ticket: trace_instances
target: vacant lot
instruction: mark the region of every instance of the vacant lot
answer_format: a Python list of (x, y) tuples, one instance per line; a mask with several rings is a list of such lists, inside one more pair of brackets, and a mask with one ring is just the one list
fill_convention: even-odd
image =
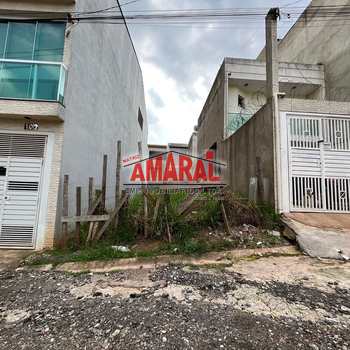
[(350, 264), (313, 260), (303, 256), (293, 257), (273, 257), (240, 261), (225, 269), (208, 267), (199, 269), (195, 266), (165, 266), (150, 270), (143, 269), (100, 274), (82, 274), (76, 275), (52, 271), (48, 272), (30, 271), (0, 272), (0, 349), (195, 349), (350, 349)]

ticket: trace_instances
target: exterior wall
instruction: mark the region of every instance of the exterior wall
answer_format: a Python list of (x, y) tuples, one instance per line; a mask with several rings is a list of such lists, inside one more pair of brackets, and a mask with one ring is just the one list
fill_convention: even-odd
[(168, 146), (168, 150), (173, 152), (177, 152), (185, 154), (190, 154), (190, 151), (188, 145), (183, 145), (169, 144)]
[[(117, 140), (122, 140), (122, 157), (138, 154), (138, 141), (142, 142), (143, 157), (148, 154), (147, 144), (148, 128), (142, 73), (129, 33), (124, 25), (84, 24), (67, 26), (63, 63), (68, 67), (64, 105), (52, 102), (0, 100), (0, 131), (23, 132), (24, 116), (39, 120), (39, 133), (49, 135), (52, 152), (47, 179), (48, 185), (43, 190), (42, 197), (45, 202), (40, 210), (40, 216), (44, 215), (44, 222), (39, 224), (40, 235), (37, 240), (37, 249), (51, 248), (61, 229), (60, 218), (62, 207), (62, 195), (63, 175), (67, 173), (70, 177), (69, 200), (70, 215), (74, 215), (75, 205), (75, 186), (83, 186), (83, 199), (82, 208), (84, 213), (87, 207), (88, 177), (94, 177), (96, 187), (101, 188), (102, 166), (103, 155), (108, 154), (107, 206), (112, 207), (114, 200)], [(62, 12), (81, 11), (91, 11), (116, 5), (115, 0), (78, 0), (75, 5), (73, 0), (56, 1), (52, 0), (27, 1), (23, 0), (18, 2), (8, 1), (1, 1), (0, 10), (18, 15), (20, 11)], [(143, 131), (138, 121), (139, 108), (143, 117)]]
[(30, 116), (36, 119), (49, 120), (54, 120), (63, 121), (64, 107), (60, 103), (52, 102), (32, 101), (14, 100), (10, 100), (0, 99), (0, 120), (5, 117), (19, 118), (23, 120), (24, 117)]
[[(307, 10), (279, 44), (279, 59), (282, 61), (315, 64), (322, 63), (325, 67), (326, 89), (326, 99), (337, 101), (350, 101), (350, 73), (349, 58), (350, 50), (350, 40), (348, 22), (346, 15), (341, 16), (342, 12), (347, 11), (347, 7), (341, 8), (334, 7), (331, 12), (338, 12), (339, 16), (335, 16), (334, 19), (327, 17), (327, 19), (318, 17), (318, 11), (323, 11), (314, 8)], [(332, 6), (339, 5), (350, 6), (350, 0), (313, 0), (309, 6)], [(257, 59), (263, 60), (266, 58), (264, 50)]]
[(224, 152), (224, 159), (228, 166), (226, 173), (226, 181), (231, 187), (233, 191), (239, 193), (248, 198), (250, 179), (257, 176), (257, 157), (260, 158), (261, 174), (264, 184), (264, 199), (274, 204), (274, 154), (273, 125), (272, 114), (270, 105), (266, 104), (243, 126), (239, 129), (230, 137), (223, 142)]
[[(40, 134), (48, 136), (47, 150), (44, 162), (44, 171), (42, 181), (41, 201), (39, 211), (39, 218), (37, 232), (36, 249), (52, 248), (54, 243), (55, 233), (57, 225), (57, 214), (59, 210), (58, 196), (62, 163), (62, 153), (64, 130), (64, 125), (63, 123), (65, 111), (64, 106), (55, 102), (12, 100), (0, 99), (0, 129), (2, 132), (23, 133), (31, 133), (24, 130), (25, 117), (30, 117), (35, 120), (39, 120), (39, 131), (32, 134)], [(50, 12), (54, 13), (61, 12), (66, 13), (74, 10), (74, 0), (67, 0), (55, 1), (51, 0), (27, 1), (24, 0), (20, 1), (1, 1), (0, 6), (0, 14), (3, 10), (6, 14), (6, 17), (10, 16), (12, 12), (15, 17), (19, 15), (28, 16), (31, 11), (36, 12)], [(70, 39), (68, 36), (65, 41), (63, 64), (69, 65), (70, 56)]]
[(227, 81), (225, 75), (225, 65), (223, 64), (220, 69), (208, 97), (202, 112), (198, 121), (198, 155), (202, 154), (216, 143), (217, 143), (219, 147), (224, 137), (226, 108)]
[[(229, 85), (228, 90), (228, 113), (245, 113), (253, 115), (266, 103), (266, 98), (264, 93), (257, 93), (247, 92), (234, 86)], [(238, 94), (246, 99), (245, 100), (246, 108), (244, 109), (238, 106)]]
[(165, 153), (168, 151), (168, 146), (166, 145), (148, 145), (148, 157), (153, 157), (160, 154)]
[[(225, 58), (209, 94), (198, 121), (198, 150), (199, 155), (217, 143), (217, 159), (222, 159), (223, 151), (221, 145), (224, 139), (228, 137), (237, 127), (237, 122), (241, 125), (241, 119), (246, 119), (256, 113), (266, 102), (266, 65), (262, 62), (255, 60), (229, 58)], [(317, 65), (282, 63), (279, 63), (279, 73), (280, 91), (286, 92), (286, 96), (323, 99), (324, 83), (324, 67)], [(244, 96), (245, 100), (246, 108), (242, 108), (238, 106), (238, 95)], [(231, 115), (238, 112), (240, 116)]]
[(279, 108), (280, 112), (316, 113), (326, 115), (324, 114), (346, 115), (350, 115), (350, 102), (321, 101), (311, 100), (295, 99), (291, 99), (285, 98), (287, 99), (279, 99)]
[[(83, 186), (82, 196), (83, 200), (82, 207), (83, 213), (87, 207), (88, 177), (94, 177), (96, 187), (101, 187), (103, 153), (108, 155), (107, 193), (107, 207), (111, 208), (114, 203), (116, 157), (117, 140), (122, 140), (122, 157), (138, 154), (138, 142), (142, 140), (144, 157), (148, 154), (147, 145), (148, 126), (145, 105), (142, 73), (128, 31), (124, 25), (104, 25), (84, 23), (71, 28), (70, 36), (71, 44), (70, 62), (65, 99), (66, 110), (64, 115), (65, 121), (63, 156), (63, 163), (61, 175), (62, 184), (64, 174), (68, 174), (70, 178), (70, 215), (74, 213), (75, 186)], [(91, 11), (116, 5), (115, 0), (78, 0), (75, 11)], [(138, 122), (138, 111), (140, 107), (144, 120), (142, 132)]]
[(7, 14), (12, 11), (16, 13), (16, 12), (21, 11), (38, 12), (71, 12), (74, 8), (75, 0), (15, 0), (17, 1), (9, 0), (1, 0), (0, 7), (0, 14), (2, 11)]
[[(64, 123), (41, 120), (40, 123), (40, 134), (44, 134), (49, 136), (52, 145), (51, 154), (46, 154), (45, 162), (49, 162), (48, 167), (49, 167), (46, 179), (43, 177), (43, 185), (41, 199), (37, 240), (37, 249), (50, 248), (53, 246), (55, 230), (58, 199), (58, 193), (60, 177), (63, 137)], [(0, 120), (0, 129), (3, 133), (7, 131), (14, 132), (23, 133), (24, 119), (3, 118), (3, 116)], [(50, 153), (50, 149), (46, 150)]]
[(198, 134), (195, 130), (191, 136), (188, 147), (189, 151), (189, 154), (193, 156), (197, 156), (198, 154)]

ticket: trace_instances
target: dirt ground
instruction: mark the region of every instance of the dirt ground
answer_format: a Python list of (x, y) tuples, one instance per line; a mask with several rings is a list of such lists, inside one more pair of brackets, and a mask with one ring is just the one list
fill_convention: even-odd
[(185, 265), (170, 265), (149, 269), (128, 270), (117, 272), (72, 274), (58, 271), (0, 271), (0, 349), (192, 349), (338, 349), (345, 350), (350, 348), (350, 263), (345, 263), (312, 259), (305, 256), (274, 257), (243, 259), (226, 268), (220, 267)]
[(17, 267), (20, 262), (26, 257), (31, 254), (32, 254), (33, 251), (27, 250), (8, 250), (0, 249), (0, 271)]

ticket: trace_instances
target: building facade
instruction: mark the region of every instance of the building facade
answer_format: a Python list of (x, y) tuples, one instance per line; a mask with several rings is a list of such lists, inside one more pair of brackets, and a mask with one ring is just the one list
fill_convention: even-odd
[(94, 178), (96, 188), (101, 186), (103, 154), (108, 155), (107, 194), (107, 207), (113, 206), (117, 142), (121, 139), (123, 156), (138, 154), (138, 142), (142, 142), (143, 148), (146, 155), (148, 127), (144, 95), (142, 72), (126, 25), (110, 25), (69, 21), (64, 18), (115, 6), (115, 11), (119, 10), (115, 0), (62, 0), (53, 2), (49, 0), (23, 1), (0, 1), (0, 53), (0, 185), (0, 248), (21, 248), (36, 249), (51, 248), (60, 236), (63, 176), (67, 173), (70, 181), (69, 214), (74, 215), (75, 186), (83, 186), (82, 207), (84, 211), (88, 206), (87, 189), (89, 176)]
[[(232, 135), (266, 104), (266, 64), (257, 60), (230, 58), (225, 58), (218, 72), (217, 76), (198, 120), (198, 151), (200, 155), (208, 149), (217, 150), (217, 159), (223, 158), (222, 146), (224, 141)], [(325, 84), (324, 69), (322, 65), (287, 63), (279, 63), (279, 70), (280, 92), (285, 98), (324, 99), (324, 90)]]
[[(312, 0), (307, 8), (287, 34), (279, 42), (278, 48), (280, 61), (287, 62), (294, 62), (312, 64), (323, 64), (325, 72), (325, 79), (327, 83), (325, 91), (325, 98), (332, 101), (349, 102), (350, 96), (350, 75), (348, 57), (350, 53), (350, 46), (349, 25), (347, 14), (350, 4), (350, 0)], [(265, 61), (265, 50), (264, 48), (258, 57), (258, 60)]]
[[(270, 202), (279, 213), (300, 212), (317, 212), (350, 213), (350, 108), (347, 79), (350, 67), (344, 60), (349, 50), (348, 41), (344, 36), (344, 29), (334, 25), (338, 16), (326, 19), (319, 13), (321, 6), (335, 6), (334, 1), (313, 1), (291, 30), (282, 41), (277, 41), (277, 22), (278, 12), (275, 8), (269, 12), (266, 20), (267, 46), (256, 60), (225, 58), (198, 121), (198, 152), (215, 147), (219, 158), (228, 165), (225, 175), (226, 181), (234, 191), (253, 201)], [(338, 1), (336, 12), (345, 11), (348, 1)], [(315, 26), (321, 17), (322, 24)]]

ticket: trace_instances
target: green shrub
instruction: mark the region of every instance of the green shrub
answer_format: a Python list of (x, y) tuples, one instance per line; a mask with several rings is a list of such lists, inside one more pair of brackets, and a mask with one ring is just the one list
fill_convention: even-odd
[(274, 229), (278, 230), (280, 229), (282, 225), (281, 220), (281, 215), (277, 213), (276, 212), (274, 208), (269, 204), (268, 203), (264, 203), (260, 205), (259, 204), (259, 209), (261, 217), (262, 222), (262, 226), (267, 229), (274, 230)]

